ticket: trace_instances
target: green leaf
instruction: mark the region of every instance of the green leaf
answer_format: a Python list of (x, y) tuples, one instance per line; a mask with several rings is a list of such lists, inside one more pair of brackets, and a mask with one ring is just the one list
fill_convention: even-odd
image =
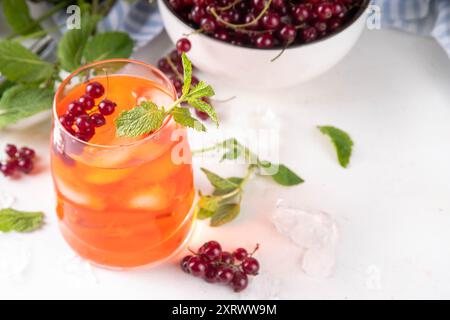
[(278, 167), (278, 171), (274, 174), (271, 176), (274, 181), (281, 185), (286, 186), (294, 186), (300, 184), (304, 182), (304, 180), (291, 170), (289, 168), (282, 164), (281, 163)]
[(116, 135), (119, 137), (137, 137), (141, 135), (149, 133), (161, 127), (163, 123), (165, 112), (163, 108), (159, 108), (154, 102), (145, 101), (139, 106), (137, 106), (132, 109), (127, 111), (123, 111), (115, 121), (116, 129)]
[(41, 28), (38, 26), (30, 29), (30, 25), (34, 24), (35, 22), (30, 15), (28, 6), (25, 0), (3, 0), (3, 12), (5, 17), (8, 24), (16, 34), (24, 35), (33, 32), (40, 30)]
[(172, 113), (174, 120), (178, 123), (183, 125), (184, 126), (196, 129), (198, 131), (206, 131), (206, 127), (198, 120), (192, 117), (190, 112), (189, 109), (182, 107), (174, 107), (171, 113)]
[(209, 211), (215, 212), (219, 206), (221, 199), (220, 197), (214, 196), (201, 196), (197, 204), (198, 207), (203, 209)]
[(0, 100), (0, 128), (4, 127), (7, 125), (15, 123), (22, 119), (51, 108), (53, 99), (53, 92), (49, 89), (28, 87), (24, 85), (17, 85), (12, 87), (5, 91), (5, 92)]
[(121, 58), (127, 58), (131, 55), (133, 48), (133, 41), (127, 33), (121, 32), (111, 31), (113, 32), (106, 32), (98, 34), (88, 41), (84, 50), (83, 55), (87, 63), (91, 62), (108, 59)]
[(9, 208), (5, 209), (0, 209), (0, 231), (5, 232), (9, 232), (13, 231), (20, 232), (28, 232), (33, 231), (41, 227), (43, 223), (44, 215), (42, 212), (32, 212), (20, 211)]
[(230, 150), (229, 150), (222, 155), (221, 161), (228, 160), (234, 160), (238, 158), (240, 156), (241, 152), (239, 148), (237, 147), (235, 147)]
[(239, 186), (233, 182), (218, 175), (204, 168), (200, 168), (205, 174), (211, 184), (217, 189), (224, 190), (235, 189)]
[(350, 161), (351, 153), (352, 155), (353, 142), (349, 134), (342, 130), (332, 126), (318, 126), (319, 130), (324, 134), (330, 137), (335, 147), (340, 165), (345, 168), (347, 167)]
[(0, 83), (0, 98), (1, 98), (4, 92), (8, 89), (14, 86), (15, 84), (14, 82), (7, 80), (6, 80)]
[(197, 109), (208, 114), (208, 115), (211, 119), (217, 126), (219, 125), (216, 113), (214, 109), (211, 105), (204, 101), (200, 99), (187, 99), (188, 103)]
[(74, 71), (82, 65), (82, 56), (89, 37), (95, 29), (98, 18), (97, 16), (91, 16), (86, 12), (82, 12), (81, 17), (81, 29), (76, 29), (68, 30), (59, 41), (57, 51), (57, 55), (63, 69), (70, 72)]
[(182, 56), (182, 62), (184, 74), (184, 82), (182, 90), (182, 95), (186, 95), (189, 93), (191, 85), (192, 77), (192, 65), (191, 61), (187, 58), (186, 54), (183, 51)]
[(196, 218), (202, 220), (207, 219), (213, 216), (214, 212), (213, 211), (209, 211), (205, 209), (201, 208), (197, 206), (196, 205), (195, 212)]
[(17, 42), (9, 40), (0, 41), (0, 71), (5, 77), (11, 81), (15, 81), (25, 83), (29, 83), (38, 82), (49, 78), (53, 71), (53, 65), (47, 62), (42, 60), (35, 54)]
[(205, 97), (210, 97), (215, 95), (213, 88), (202, 81), (201, 81), (193, 88), (192, 88), (190, 92), (186, 95), (186, 99), (199, 99)]
[(214, 214), (211, 219), (210, 224), (213, 227), (217, 227), (225, 224), (230, 222), (236, 218), (239, 215), (240, 211), (240, 204), (235, 203), (237, 204), (225, 204), (219, 207)]

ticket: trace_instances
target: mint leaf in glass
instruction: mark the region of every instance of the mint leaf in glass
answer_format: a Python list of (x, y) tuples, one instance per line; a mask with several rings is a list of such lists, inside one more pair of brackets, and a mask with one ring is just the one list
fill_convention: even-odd
[(152, 108), (144, 108), (142, 105), (136, 106), (131, 110), (122, 112), (116, 120), (116, 135), (123, 136), (134, 137), (152, 132), (160, 127), (167, 116), (172, 115), (175, 122), (187, 127), (193, 128), (200, 131), (206, 131), (206, 127), (198, 120), (192, 116), (189, 109), (182, 107), (183, 103), (187, 102), (207, 113), (214, 122), (218, 124), (217, 116), (213, 107), (201, 99), (214, 95), (214, 90), (203, 82), (201, 82), (193, 88), (191, 87), (192, 79), (192, 64), (183, 52), (182, 57), (184, 72), (184, 83), (182, 96), (177, 99), (172, 105), (167, 108), (163, 106), (158, 106), (151, 102), (147, 102)]

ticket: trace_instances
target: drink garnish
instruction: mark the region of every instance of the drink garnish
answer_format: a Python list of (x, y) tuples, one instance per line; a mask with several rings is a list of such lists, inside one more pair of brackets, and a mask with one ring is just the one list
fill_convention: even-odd
[(206, 131), (206, 127), (198, 120), (191, 116), (189, 109), (182, 106), (182, 104), (186, 103), (203, 112), (207, 113), (213, 122), (218, 126), (218, 120), (214, 108), (204, 99), (215, 95), (213, 88), (202, 81), (198, 82), (196, 85), (192, 86), (192, 64), (183, 51), (182, 56), (182, 61), (184, 73), (184, 78), (181, 96), (167, 108), (157, 105), (153, 102), (149, 101), (144, 101), (139, 105), (130, 110), (123, 111), (115, 121), (116, 127), (116, 135), (120, 137), (136, 137), (153, 132), (161, 127), (167, 116), (172, 115), (175, 122), (187, 127), (193, 128), (199, 131)]
[(6, 208), (4, 209), (0, 209), (0, 231), (5, 232), (9, 232), (13, 231), (20, 232), (30, 232), (35, 230), (41, 227), (43, 223), (44, 218), (44, 214), (41, 212), (33, 212), (21, 211), (10, 208)]

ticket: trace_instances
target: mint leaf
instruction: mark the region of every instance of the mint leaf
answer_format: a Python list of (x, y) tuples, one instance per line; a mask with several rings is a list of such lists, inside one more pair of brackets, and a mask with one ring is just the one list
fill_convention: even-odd
[(214, 173), (204, 168), (200, 168), (205, 174), (211, 184), (217, 189), (222, 190), (226, 190), (235, 189), (239, 186), (238, 185), (231, 181), (227, 179), (225, 179)]
[(1, 98), (4, 92), (8, 89), (14, 86), (15, 84), (14, 82), (7, 80), (6, 80), (0, 83), (0, 98)]
[(218, 208), (214, 214), (211, 219), (210, 224), (213, 227), (218, 227), (225, 224), (230, 222), (236, 218), (239, 214), (240, 212), (240, 204), (224, 204)]
[(174, 107), (171, 113), (172, 114), (175, 121), (180, 124), (187, 127), (193, 128), (198, 131), (206, 131), (206, 127), (198, 120), (192, 117), (190, 112), (189, 109), (182, 107)]
[(201, 208), (197, 206), (195, 209), (195, 214), (197, 218), (198, 219), (202, 220), (207, 219), (213, 216), (214, 214), (214, 212), (213, 211), (209, 211), (205, 209)]
[(30, 83), (42, 81), (49, 78), (53, 71), (53, 65), (47, 62), (42, 60), (35, 54), (17, 42), (9, 40), (0, 41), (0, 72), (9, 80), (24, 83)]
[(216, 196), (201, 196), (197, 204), (198, 207), (208, 211), (215, 212), (219, 206), (219, 204), (221, 200), (221, 198)]
[(187, 102), (195, 108), (203, 112), (207, 113), (210, 118), (217, 126), (219, 125), (218, 121), (217, 116), (213, 107), (206, 102), (200, 99), (188, 99)]
[(24, 85), (17, 85), (6, 90), (0, 100), (0, 129), (7, 125), (15, 123), (22, 119), (51, 108), (53, 99), (53, 92), (49, 89), (29, 87)]
[(349, 134), (342, 130), (332, 126), (318, 126), (319, 130), (324, 134), (330, 137), (335, 147), (340, 165), (345, 168), (348, 166), (352, 152), (352, 149), (354, 144)]
[(0, 209), (0, 231), (5, 232), (9, 232), (13, 231), (20, 232), (28, 232), (33, 231), (41, 227), (43, 223), (44, 215), (42, 212), (32, 212), (20, 211), (9, 208), (5, 209)]
[(63, 35), (59, 42), (57, 50), (57, 55), (63, 69), (70, 72), (74, 71), (81, 66), (82, 58), (85, 47), (89, 37), (95, 29), (98, 18), (97, 16), (90, 16), (88, 12), (82, 12), (81, 17), (81, 28), (69, 30)]
[(25, 0), (3, 0), (3, 13), (5, 17), (8, 24), (16, 34), (24, 35), (38, 30), (41, 28), (38, 26), (30, 29), (30, 25), (35, 23), (30, 15), (28, 6)]
[(115, 121), (116, 127), (116, 132), (117, 136), (121, 137), (125, 136), (130, 137), (137, 137), (155, 130), (162, 126), (165, 114), (163, 107), (160, 109), (154, 102), (144, 101), (141, 105), (127, 111), (123, 111)]
[(229, 150), (222, 155), (221, 161), (228, 160), (234, 160), (238, 158), (240, 156), (241, 152), (239, 148), (235, 147), (230, 150)]
[(98, 34), (88, 41), (84, 50), (83, 55), (87, 63), (91, 62), (108, 59), (121, 58), (127, 58), (131, 55), (133, 48), (133, 41), (127, 33), (121, 32), (117, 32), (114, 31), (110, 32), (106, 32)]
[(182, 62), (184, 74), (184, 82), (182, 90), (182, 95), (186, 95), (189, 93), (191, 85), (192, 77), (192, 65), (191, 61), (187, 58), (186, 54), (183, 51), (182, 56)]
[(199, 99), (205, 97), (210, 97), (215, 95), (213, 88), (202, 81), (201, 81), (193, 88), (192, 88), (190, 92), (186, 95), (186, 99)]
[[(305, 181), (301, 178), (294, 172), (284, 165), (280, 164), (279, 166), (278, 164), (278, 171), (274, 174), (271, 175), (272, 179), (279, 184), (285, 186), (294, 186), (300, 184), (304, 182)], [(263, 161), (264, 165), (260, 165), (260, 169), (261, 168), (267, 172), (270, 173), (267, 168), (271, 166), (272, 164), (266, 161)]]

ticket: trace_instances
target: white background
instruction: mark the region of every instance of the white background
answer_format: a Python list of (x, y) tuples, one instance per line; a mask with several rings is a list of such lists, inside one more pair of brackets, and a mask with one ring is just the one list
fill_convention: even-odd
[[(0, 268), (11, 267), (15, 276), (4, 271), (0, 276), (0, 298), (175, 298), (213, 299), (260, 298), (304, 299), (321, 298), (355, 299), (364, 298), (450, 298), (450, 67), (450, 62), (444, 52), (431, 40), (392, 31), (366, 31), (352, 52), (341, 64), (314, 81), (288, 90), (268, 92), (252, 92), (223, 83), (218, 79), (200, 75), (215, 87), (219, 99), (237, 96), (233, 101), (216, 104), (222, 123), (222, 131), (239, 136), (245, 128), (258, 126), (268, 111), (281, 124), (280, 139), (280, 160), (297, 171), (306, 180), (305, 184), (292, 188), (281, 188), (263, 178), (256, 178), (247, 186), (242, 212), (239, 218), (228, 225), (215, 229), (202, 222), (198, 224), (190, 246), (195, 247), (207, 240), (216, 239), (229, 249), (239, 246), (252, 247), (257, 241), (262, 245), (258, 256), (262, 265), (261, 275), (253, 279), (248, 290), (241, 294), (234, 294), (229, 288), (208, 284), (182, 273), (178, 266), (179, 257), (158, 267), (126, 272), (117, 272), (98, 269), (76, 258), (59, 234), (54, 206), (55, 201), (49, 169), (49, 119), (22, 130), (4, 130), (0, 132), (0, 148), (9, 142), (35, 147), (40, 157), (39, 168), (35, 175), (12, 182), (0, 176), (0, 190), (16, 196), (15, 208), (46, 212), (46, 225), (42, 230), (29, 234), (0, 234)], [(329, 212), (338, 222), (341, 236), (338, 249), (337, 269), (330, 279), (313, 279), (300, 271), (300, 250), (274, 229), (271, 219), (277, 199), (283, 199), (291, 206), (307, 207)], [(314, 127), (330, 123), (349, 132), (356, 143), (349, 169), (339, 167), (331, 143)], [(139, 59), (152, 62), (171, 46), (163, 34), (154, 42), (136, 54)], [(208, 168), (224, 171), (242, 171), (241, 167), (209, 164)], [(197, 170), (196, 179), (199, 187), (208, 190), (206, 181)]]

